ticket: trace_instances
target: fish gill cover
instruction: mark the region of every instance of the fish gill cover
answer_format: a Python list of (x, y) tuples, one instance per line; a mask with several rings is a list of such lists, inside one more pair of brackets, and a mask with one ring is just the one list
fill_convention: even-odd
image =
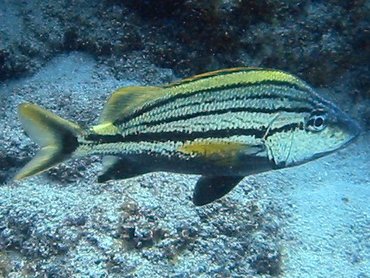
[[(366, 277), (369, 272), (369, 178), (369, 83), (369, 28), (370, 9), (368, 1), (270, 1), (56, 1), (1, 1), (0, 46), (0, 107), (2, 131), (0, 135), (0, 275), (12, 277), (24, 276), (79, 277), (187, 277), (203, 275), (207, 277), (249, 276), (254, 277)], [(101, 167), (100, 158), (94, 156), (81, 160), (73, 160), (28, 181), (14, 183), (10, 180), (38, 149), (23, 133), (16, 115), (16, 105), (25, 102), (36, 103), (67, 119), (77, 122), (84, 128), (97, 121), (106, 99), (117, 88), (130, 85), (158, 85), (195, 74), (234, 66), (255, 66), (285, 70), (305, 80), (361, 123), (365, 131), (358, 141), (334, 155), (295, 168), (247, 177), (230, 194), (213, 204), (196, 209), (191, 203), (191, 192), (198, 177), (163, 173), (146, 174), (133, 179), (96, 184), (96, 176)]]

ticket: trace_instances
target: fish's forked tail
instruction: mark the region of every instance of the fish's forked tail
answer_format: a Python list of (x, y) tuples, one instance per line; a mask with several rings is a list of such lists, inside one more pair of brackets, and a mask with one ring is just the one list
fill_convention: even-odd
[(19, 180), (42, 172), (70, 158), (78, 146), (78, 135), (82, 134), (82, 130), (78, 125), (64, 119), (36, 105), (29, 103), (19, 104), (18, 111), (19, 118), (25, 131), (30, 138), (38, 144), (41, 148), (32, 160), (25, 165), (17, 174), (14, 179)]

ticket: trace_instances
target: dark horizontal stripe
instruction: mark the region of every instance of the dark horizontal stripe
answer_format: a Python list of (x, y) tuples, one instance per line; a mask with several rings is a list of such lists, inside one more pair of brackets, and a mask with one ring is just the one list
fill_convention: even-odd
[(266, 136), (267, 127), (260, 129), (231, 129), (213, 130), (205, 132), (194, 132), (190, 133), (182, 132), (169, 132), (147, 133), (140, 134), (134, 135), (129, 135), (124, 137), (121, 135), (108, 135), (90, 134), (85, 137), (85, 140), (90, 141), (90, 143), (84, 143), (87, 145), (94, 145), (114, 143), (135, 142), (158, 142), (177, 141), (184, 142), (189, 140), (213, 138), (225, 138), (233, 136), (255, 136), (255, 138), (263, 138), (265, 135), (265, 139), (277, 133), (291, 131), (297, 128), (300, 128), (304, 125), (296, 123), (291, 123), (278, 128), (271, 129)]
[(265, 139), (266, 139), (271, 136), (278, 133), (284, 132), (293, 131), (297, 129), (303, 129), (303, 124), (302, 122), (300, 123), (293, 123), (282, 126), (278, 128), (272, 129), (271, 129), (265, 137)]
[(96, 144), (101, 144), (112, 143), (123, 142), (124, 138), (123, 136), (119, 134), (113, 135), (107, 135), (93, 134), (94, 133), (87, 135), (84, 139), (87, 141), (91, 141), (91, 143)]
[(148, 127), (163, 124), (174, 122), (176, 121), (187, 120), (202, 116), (216, 116), (225, 114), (230, 113), (244, 112), (253, 113), (262, 113), (269, 114), (281, 112), (304, 113), (310, 113), (311, 109), (307, 107), (303, 107), (291, 108), (281, 107), (273, 109), (264, 108), (242, 107), (233, 107), (231, 108), (220, 109), (209, 111), (201, 111), (193, 113), (188, 114), (165, 118), (165, 119), (147, 122), (143, 122), (139, 124), (135, 125), (129, 127), (130, 129), (144, 125)]
[[(262, 138), (266, 135), (267, 127), (260, 129), (245, 129), (241, 128), (235, 129), (228, 129), (212, 130), (204, 132), (202, 131), (189, 133), (176, 131), (172, 132), (160, 132), (142, 133), (135, 135), (134, 134), (130, 135), (124, 136), (122, 142), (139, 142), (143, 141), (154, 142), (181, 141), (210, 138), (224, 138), (232, 136), (254, 136), (257, 138)], [(290, 131), (300, 126), (298, 123), (291, 123), (278, 128), (270, 129), (267, 137), (279, 132), (283, 132)]]
[[(174, 101), (178, 99), (182, 99), (207, 92), (214, 92), (224, 90), (240, 89), (245, 88), (249, 88), (255, 86), (265, 85), (280, 86), (284, 86), (288, 87), (292, 89), (306, 91), (309, 95), (310, 91), (295, 84), (290, 83), (285, 81), (264, 81), (257, 83), (246, 83), (234, 84), (221, 87), (215, 87), (182, 94), (181, 93), (177, 94), (165, 99), (153, 102), (147, 105), (144, 105), (142, 109), (137, 110), (131, 114), (119, 120), (114, 122), (115, 125), (120, 125), (154, 109), (162, 106)], [(289, 100), (300, 100), (302, 99), (293, 96), (283, 95), (269, 95), (263, 94), (259, 96), (253, 96), (253, 99), (276, 98), (276, 97), (285, 98)], [(245, 93), (246, 99), (251, 98)], [(309, 102), (308, 99), (304, 101)], [(312, 102), (309, 103), (312, 104)]]
[[(282, 111), (289, 112), (296, 112), (292, 110), (297, 108), (297, 112), (311, 112), (312, 108), (307, 107), (287, 108), (281, 107), (274, 109), (264, 108), (260, 108), (249, 107), (243, 106), (242, 108), (238, 107), (233, 107), (222, 109), (224, 110), (231, 109), (235, 109), (236, 112), (238, 112), (237, 109), (245, 109), (245, 112), (254, 112), (269, 113)], [(215, 103), (220, 103), (221, 101), (216, 99), (205, 101), (192, 102), (186, 103), (175, 107), (171, 110), (163, 112), (169, 115), (173, 110), (177, 110), (187, 107), (200, 104), (204, 105), (209, 104)], [(260, 96), (256, 97), (245, 97), (245, 95), (239, 95), (223, 99), (222, 98), (222, 102), (233, 101), (244, 101), (251, 100), (262, 99)], [(271, 95), (268, 99), (281, 100), (286, 97), (279, 95), (280, 96), (275, 95)], [(148, 124), (152, 125), (151, 122), (160, 122), (161, 120), (151, 121), (142, 122), (139, 124), (130, 127), (137, 126), (141, 124)], [(299, 97), (293, 100), (303, 104), (307, 104), (307, 102), (303, 102)], [(204, 113), (202, 112), (196, 112), (192, 113), (186, 114), (187, 115), (198, 113)], [(170, 117), (168, 121), (169, 122), (176, 117)], [(211, 110), (217, 112), (222, 110), (219, 109), (214, 109), (216, 110)], [(212, 111), (203, 111), (206, 113)], [(151, 117), (155, 119), (155, 116)], [(199, 116), (198, 114), (194, 117)], [(189, 108), (188, 111), (191, 112)], [(182, 117), (181, 115), (177, 117)], [(167, 118), (166, 121), (167, 122)]]

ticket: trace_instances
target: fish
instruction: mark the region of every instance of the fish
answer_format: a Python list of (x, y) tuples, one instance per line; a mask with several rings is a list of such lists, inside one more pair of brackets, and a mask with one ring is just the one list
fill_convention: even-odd
[(304, 81), (289, 73), (274, 69), (242, 67), (209, 72), (160, 86), (134, 86), (119, 88), (108, 98), (97, 125), (84, 129), (78, 125), (32, 103), (21, 103), (18, 108), (18, 115), (24, 130), (40, 147), (34, 158), (17, 173), (14, 179), (19, 180), (41, 173), (69, 159), (93, 155), (102, 155), (103, 169), (96, 182), (102, 183), (112, 180), (122, 180), (153, 172), (163, 171), (176, 173), (201, 175), (195, 186), (192, 199), (195, 206), (203, 206), (221, 198), (232, 190), (244, 177), (268, 171), (299, 165), (329, 154), (346, 146), (361, 133), (361, 126), (331, 102), (323, 97)]

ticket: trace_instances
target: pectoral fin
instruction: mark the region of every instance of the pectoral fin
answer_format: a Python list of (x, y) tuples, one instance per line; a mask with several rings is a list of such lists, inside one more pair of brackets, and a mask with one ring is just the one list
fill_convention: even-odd
[(230, 165), (237, 163), (239, 156), (254, 156), (261, 152), (265, 151), (265, 146), (261, 144), (250, 144), (234, 142), (223, 141), (215, 140), (201, 140), (203, 141), (188, 142), (183, 145), (178, 150), (183, 153), (188, 155), (202, 157), (219, 165)]
[(103, 169), (102, 174), (98, 176), (98, 182), (101, 183), (111, 180), (127, 179), (130, 178), (147, 173), (148, 171), (140, 167), (134, 163), (126, 159), (113, 156), (107, 156), (103, 158)]
[(210, 203), (222, 197), (232, 190), (243, 178), (242, 176), (202, 176), (198, 181), (195, 187), (193, 195), (193, 203), (197, 206), (202, 206)]

